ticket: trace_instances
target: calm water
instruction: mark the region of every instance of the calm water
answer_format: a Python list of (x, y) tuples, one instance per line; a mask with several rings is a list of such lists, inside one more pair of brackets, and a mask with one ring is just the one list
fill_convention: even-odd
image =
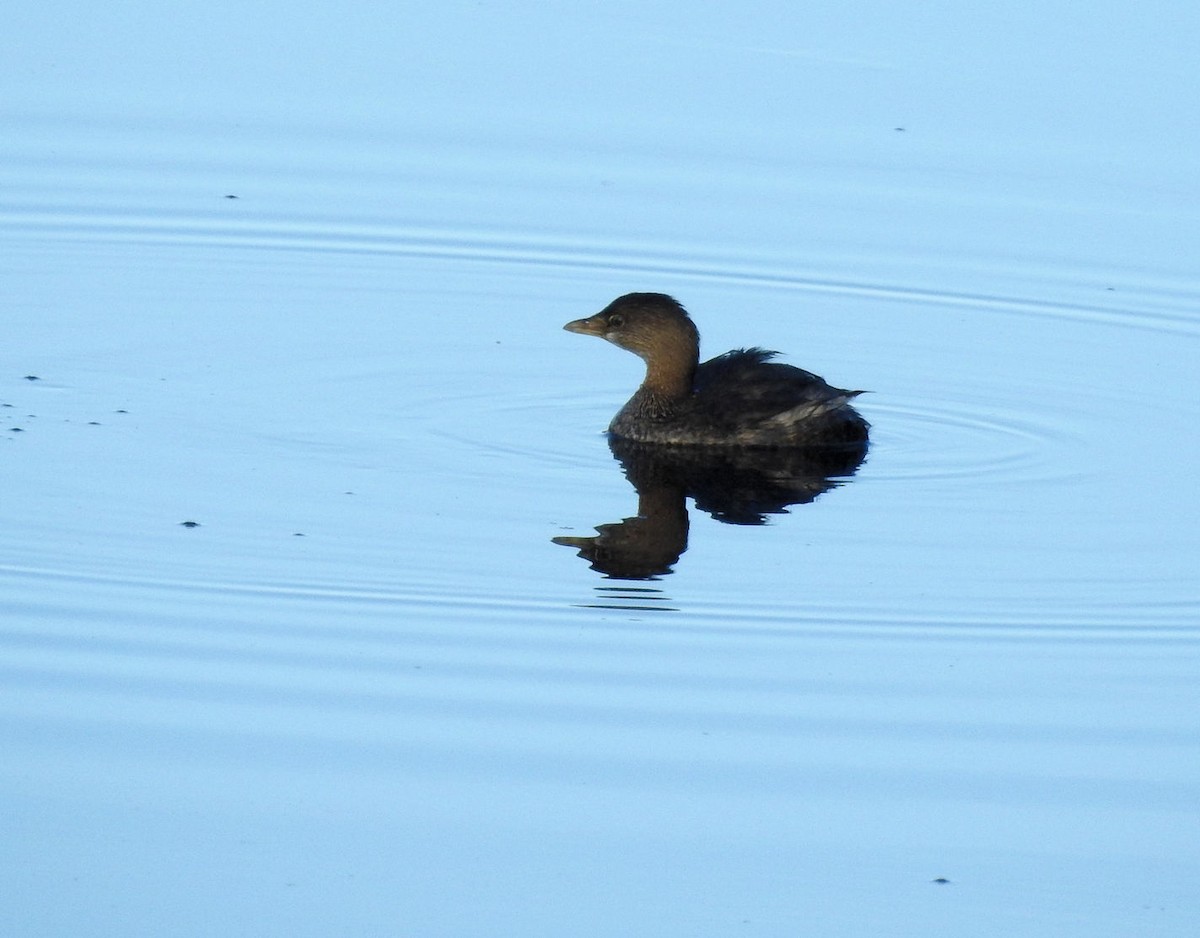
[[(0, 549), (5, 935), (1193, 935), (1200, 919), (1199, 515), (1200, 305), (1195, 42), (1200, 15), (1169, 4), (1113, 9), (1089, 23), (1040, 4), (992, 13), (775, 7), (694, 13), (617, 3), (573, 12), (466, 5), (359, 9), (219, 4), (171, 12), (136, 3), (117, 12), (57, 3), (22, 12), (0, 41), (4, 108), (0, 138), (0, 459), (6, 482)], [(631, 289), (672, 292), (693, 310), (708, 354), (759, 343), (843, 386), (871, 388), (860, 408), (875, 426), (866, 461), (829, 483), (819, 471), (776, 502), (743, 499), (712, 483), (636, 489), (601, 432), (641, 377), (634, 357), (560, 329)]]

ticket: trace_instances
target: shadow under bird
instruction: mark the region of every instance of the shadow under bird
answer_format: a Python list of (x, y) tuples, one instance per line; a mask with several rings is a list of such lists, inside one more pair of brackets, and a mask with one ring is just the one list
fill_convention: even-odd
[(814, 373), (772, 360), (778, 353), (758, 348), (737, 349), (700, 364), (698, 330), (681, 303), (661, 293), (631, 293), (618, 298), (594, 316), (566, 323), (566, 331), (600, 337), (643, 358), (647, 368), (643, 383), (610, 423), (609, 431), (613, 436), (648, 444), (773, 448), (789, 448), (827, 445), (862, 446), (867, 443), (869, 424), (850, 403), (861, 391), (836, 388)]
[(617, 579), (656, 579), (670, 572), (687, 548), (690, 523), (685, 499), (692, 498), (697, 508), (726, 524), (761, 525), (772, 515), (786, 513), (791, 505), (807, 504), (853, 475), (866, 454), (866, 443), (784, 448), (667, 446), (641, 443), (610, 435), (609, 446), (638, 495), (636, 514), (619, 522), (596, 525), (596, 536), (558, 536), (552, 542), (574, 548), (596, 571)]

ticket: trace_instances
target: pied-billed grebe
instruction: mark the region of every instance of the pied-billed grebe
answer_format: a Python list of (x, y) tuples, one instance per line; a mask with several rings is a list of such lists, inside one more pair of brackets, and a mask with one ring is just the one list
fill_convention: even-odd
[(699, 333), (685, 310), (673, 297), (656, 293), (631, 293), (618, 298), (596, 315), (565, 324), (566, 331), (601, 337), (642, 357), (646, 364), (646, 376), (640, 388), (611, 421), (609, 432), (616, 436), (645, 443), (764, 447), (789, 447), (866, 442), (869, 425), (848, 402), (862, 391), (837, 389), (815, 374), (771, 360), (777, 353), (757, 348), (734, 350), (699, 365)]

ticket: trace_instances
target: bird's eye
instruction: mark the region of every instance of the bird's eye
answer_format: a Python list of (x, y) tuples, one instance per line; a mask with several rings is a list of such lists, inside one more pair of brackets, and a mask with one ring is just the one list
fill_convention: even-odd
[(624, 324), (624, 318), (619, 314), (614, 314), (609, 317), (608, 322), (609, 328), (621, 328)]

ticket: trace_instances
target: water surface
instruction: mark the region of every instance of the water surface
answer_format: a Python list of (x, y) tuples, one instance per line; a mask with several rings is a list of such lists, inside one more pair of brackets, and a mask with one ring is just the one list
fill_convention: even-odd
[[(799, 934), (1192, 935), (1197, 919), (1197, 557), (1197, 246), (1193, 49), (1194, 17), (1168, 5), (1109, 11), (1086, 25), (1052, 7), (960, 14), (760, 8), (688, 16), (636, 5), (559, 13), (465, 5), (333, 12), (262, 4), (181, 9), (168, 20), (143, 5), (105, 12), (63, 4), (25, 11), (1, 41), (8, 100), (0, 146), (0, 275), (5, 283), (0, 448), (7, 484), (0, 552), (3, 670), (5, 932), (16, 934)], [(708, 353), (758, 343), (863, 395), (873, 445), (858, 470), (758, 518), (732, 515), (704, 493), (671, 493), (655, 570), (615, 576), (560, 543), (638, 515), (639, 497), (601, 432), (641, 377), (636, 358), (560, 329), (630, 289), (672, 292), (694, 312)]]

